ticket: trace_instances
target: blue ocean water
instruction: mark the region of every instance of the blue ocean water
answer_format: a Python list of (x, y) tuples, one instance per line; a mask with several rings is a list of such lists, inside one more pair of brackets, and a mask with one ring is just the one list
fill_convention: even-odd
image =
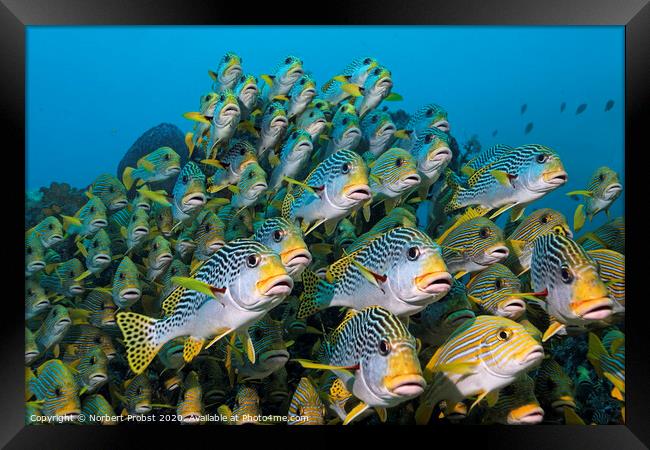
[[(374, 56), (393, 73), (394, 91), (404, 96), (404, 101), (387, 104), (392, 108), (410, 111), (425, 103), (436, 102), (448, 110), (452, 133), (461, 145), (475, 133), (484, 148), (500, 142), (514, 146), (535, 142), (552, 147), (560, 153), (569, 175), (568, 184), (535, 203), (535, 207), (549, 206), (571, 216), (576, 205), (564, 193), (585, 187), (593, 170), (605, 164), (618, 172), (624, 185), (624, 27), (165, 27), (27, 27), (27, 191), (58, 181), (85, 188), (99, 173), (114, 173), (123, 154), (144, 131), (162, 122), (172, 122), (186, 132), (193, 126), (181, 114), (198, 109), (198, 97), (210, 90), (211, 82), (206, 70), (216, 68), (218, 59), (228, 50), (241, 54), (245, 73), (268, 74), (288, 53), (301, 57), (306, 68), (321, 86), (356, 56)], [(622, 215), (624, 199), (620, 197), (611, 210), (612, 216)], [(588, 105), (584, 112), (576, 116), (576, 108), (584, 102)], [(523, 134), (528, 122), (535, 124), (530, 134)], [(609, 99), (615, 102), (611, 111), (603, 111)], [(605, 215), (598, 215), (592, 226), (602, 223)], [(566, 111), (560, 112), (560, 103), (566, 102)], [(521, 114), (522, 104), (528, 105), (525, 113)]]

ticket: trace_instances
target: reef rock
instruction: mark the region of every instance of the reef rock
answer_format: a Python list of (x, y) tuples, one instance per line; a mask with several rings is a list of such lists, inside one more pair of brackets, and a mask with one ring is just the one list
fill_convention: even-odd
[[(179, 154), (181, 158), (181, 164), (184, 165), (188, 159), (188, 152), (185, 144), (183, 132), (175, 125), (167, 123), (161, 123), (145, 132), (134, 142), (118, 164), (117, 172), (117, 176), (121, 181), (124, 170), (127, 166), (136, 167), (138, 160), (142, 157), (161, 147), (166, 146), (171, 148)], [(150, 187), (155, 190), (160, 189), (164, 189), (171, 193), (175, 182), (175, 177), (164, 181), (151, 183)]]

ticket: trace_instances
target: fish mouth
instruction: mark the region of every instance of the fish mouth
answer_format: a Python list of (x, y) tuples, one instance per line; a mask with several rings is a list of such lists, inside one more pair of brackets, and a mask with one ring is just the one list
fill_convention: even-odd
[(581, 301), (574, 309), (576, 315), (585, 320), (601, 320), (611, 316), (613, 309), (613, 302), (608, 296), (594, 299)]
[(71, 294), (75, 295), (79, 295), (83, 293), (85, 290), (85, 288), (80, 285), (72, 285), (69, 290)]
[(260, 357), (260, 361), (263, 363), (271, 363), (274, 365), (285, 365), (289, 358), (289, 353), (285, 350), (271, 350), (263, 353)]
[(402, 375), (391, 378), (389, 381), (385, 382), (385, 386), (389, 392), (402, 397), (415, 397), (423, 393), (426, 383), (423, 377), (418, 374), (411, 374), (409, 375)]
[(396, 131), (396, 126), (392, 123), (389, 122), (379, 129), (377, 133), (376, 134), (377, 136), (389, 134), (391, 135), (395, 133)]
[(574, 399), (571, 396), (565, 395), (556, 400), (551, 403), (551, 407), (557, 412), (563, 412), (564, 408), (567, 407), (575, 410), (576, 406)]
[(95, 264), (100, 265), (106, 264), (110, 263), (111, 259), (108, 255), (104, 254), (98, 254), (94, 256), (93, 261)]
[(296, 147), (297, 150), (300, 151), (310, 151), (313, 149), (313, 145), (311, 142), (305, 141), (301, 141)]
[(51, 305), (50, 301), (46, 298), (41, 300), (40, 300), (34, 305), (34, 309), (37, 310), (45, 309)]
[(452, 281), (451, 275), (447, 272), (432, 272), (415, 278), (415, 283), (418, 289), (428, 294), (445, 294), (451, 289)]
[(32, 350), (30, 351), (26, 351), (25, 353), (25, 357), (26, 361), (31, 361), (31, 360), (39, 355), (39, 352), (36, 350)]
[(99, 373), (92, 375), (90, 378), (91, 383), (94, 385), (96, 385), (103, 382), (107, 380), (107, 376), (104, 374)]
[(238, 106), (233, 103), (231, 103), (223, 107), (221, 112), (221, 116), (224, 117), (232, 117), (240, 115), (240, 110)]
[(159, 255), (157, 259), (157, 262), (161, 265), (163, 265), (163, 263), (167, 263), (172, 261), (173, 257), (171, 253), (164, 253), (160, 255)]
[(149, 412), (153, 409), (152, 408), (149, 404), (141, 404), (136, 406), (135, 411), (138, 414), (144, 414)]
[(536, 405), (525, 405), (515, 409), (509, 414), (507, 420), (509, 424), (514, 424), (531, 425), (541, 423), (544, 417), (544, 410), (540, 407)]
[(432, 127), (437, 128), (445, 132), (447, 132), (450, 130), (450, 126), (448, 121), (446, 120), (441, 120), (436, 122), (431, 125)]
[(537, 345), (521, 360), (520, 364), (525, 365), (530, 365), (541, 362), (544, 357), (544, 351), (542, 346)]
[(347, 198), (351, 200), (358, 202), (364, 201), (372, 197), (371, 190), (367, 184), (359, 184), (354, 186), (351, 186), (345, 189), (343, 195)]
[(455, 311), (447, 315), (445, 320), (449, 325), (454, 326), (458, 326), (468, 320), (474, 319), (476, 316), (472, 311), (466, 310), (458, 310), (460, 311)]
[(218, 241), (216, 241), (208, 245), (208, 249), (211, 251), (215, 252), (222, 248), (225, 244), (225, 242), (220, 240)]
[(604, 195), (605, 199), (609, 200), (619, 195), (622, 190), (622, 185), (618, 183), (613, 183), (605, 190)]
[(304, 70), (303, 70), (302, 66), (297, 66), (287, 71), (287, 76), (290, 77), (295, 77), (296, 80), (304, 74)]
[(191, 424), (195, 423), (197, 423), (201, 420), (201, 415), (197, 413), (191, 413), (183, 415), (182, 414), (181, 421), (183, 423)]
[(411, 187), (417, 185), (421, 182), (421, 180), (420, 176), (416, 174), (412, 174), (403, 179), (402, 178), (402, 183), (406, 185), (407, 187)]
[(266, 280), (263, 282), (266, 286), (264, 290), (262, 291), (262, 295), (269, 296), (275, 296), (288, 295), (292, 291), (293, 287), (293, 281), (289, 275), (284, 274), (282, 275), (278, 275)]
[(134, 236), (139, 236), (146, 235), (149, 233), (149, 229), (147, 227), (143, 226), (137, 226), (133, 231)]
[(116, 321), (114, 315), (111, 318), (107, 319), (102, 322), (102, 325), (107, 327), (111, 327), (115, 325), (116, 325)]
[(251, 83), (247, 85), (242, 89), (242, 92), (251, 96), (257, 94), (258, 90), (258, 88), (255, 84)]
[(559, 170), (557, 171), (549, 172), (545, 172), (542, 176), (544, 182), (551, 185), (556, 187), (565, 184), (568, 180), (568, 174), (563, 170)]
[(225, 399), (226, 393), (222, 390), (218, 389), (214, 389), (207, 392), (206, 392), (205, 396), (206, 400), (211, 401), (209, 402), (217, 401), (221, 401), (224, 397)]
[(504, 302), (504, 303), (500, 308), (506, 315), (508, 318), (512, 318), (519, 317), (525, 310), (525, 303), (522, 299), (516, 298), (512, 298)]
[(54, 245), (54, 244), (63, 240), (63, 236), (59, 234), (52, 234), (49, 239), (50, 245)]
[(280, 254), (281, 260), (287, 262), (284, 262), (285, 267), (293, 269), (297, 267), (305, 267), (311, 263), (312, 257), (310, 253), (307, 249), (303, 248), (299, 248), (286, 251)]
[(183, 205), (187, 207), (200, 207), (206, 203), (206, 194), (199, 192), (195, 193), (189, 194), (184, 197), (182, 201)]
[(355, 137), (359, 137), (361, 136), (361, 132), (359, 128), (353, 127), (355, 128), (351, 128), (345, 131), (344, 135), (346, 138)]
[(310, 87), (306, 89), (305, 88), (302, 92), (302, 95), (306, 97), (307, 96), (312, 97), (316, 95), (316, 91), (314, 88)]
[(98, 228), (102, 228), (107, 226), (108, 224), (106, 220), (104, 219), (96, 219), (92, 221), (90, 225), (93, 227)]
[(481, 265), (490, 265), (504, 260), (508, 257), (509, 253), (509, 249), (504, 245), (495, 245), (485, 250), (484, 254), (485, 258)]
[(451, 160), (452, 157), (452, 153), (449, 147), (441, 147), (437, 149), (427, 157), (428, 160), (434, 162), (443, 162)]
[(180, 166), (171, 166), (173, 167), (169, 167), (166, 169), (166, 173), (168, 176), (172, 176), (180, 172), (181, 169)]
[(61, 327), (67, 326), (71, 324), (71, 319), (66, 317), (61, 319), (56, 323), (56, 327), (59, 328), (63, 328)]
[(45, 262), (41, 261), (36, 261), (31, 263), (27, 266), (27, 270), (30, 272), (34, 272), (42, 270), (45, 266)]
[(385, 88), (392, 87), (393, 83), (391, 78), (389, 77), (384, 77), (377, 82), (377, 86), (380, 88)]
[(270, 125), (272, 128), (279, 127), (285, 128), (288, 126), (288, 122), (285, 116), (281, 115), (282, 116), (277, 116), (273, 118)]
[(140, 298), (142, 292), (138, 289), (132, 288), (128, 288), (123, 290), (119, 293), (120, 298), (121, 298), (127, 301), (134, 301)]

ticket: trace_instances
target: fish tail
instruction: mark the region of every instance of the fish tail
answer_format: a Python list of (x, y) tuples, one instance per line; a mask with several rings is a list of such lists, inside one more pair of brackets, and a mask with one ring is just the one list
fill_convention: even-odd
[(118, 325), (124, 337), (124, 343), (126, 348), (127, 358), (130, 367), (134, 373), (138, 374), (143, 372), (153, 359), (165, 341), (161, 335), (161, 331), (157, 324), (162, 321), (139, 314), (130, 312), (122, 312), (117, 314), (116, 319)]
[(132, 186), (134, 181), (133, 174), (134, 168), (130, 167), (126, 167), (123, 173), (122, 178), (123, 183), (127, 190), (130, 190)]
[(296, 317), (299, 319), (304, 319), (316, 313), (324, 308), (326, 302), (322, 300), (323, 296), (322, 296), (319, 288), (324, 282), (313, 272), (309, 270), (305, 270), (302, 275), (302, 280), (304, 288), (299, 298), (298, 312)]
[(459, 198), (460, 194), (463, 190), (460, 177), (451, 170), (447, 168), (446, 173), (446, 182), (449, 187), (452, 191), (452, 194), (449, 202), (445, 206), (444, 212), (448, 213), (458, 209), (462, 207), (460, 203)]
[(589, 333), (587, 358), (591, 363), (599, 376), (599, 377), (603, 378), (603, 372), (601, 362), (604, 358), (608, 356), (607, 352), (599, 338), (593, 333)]

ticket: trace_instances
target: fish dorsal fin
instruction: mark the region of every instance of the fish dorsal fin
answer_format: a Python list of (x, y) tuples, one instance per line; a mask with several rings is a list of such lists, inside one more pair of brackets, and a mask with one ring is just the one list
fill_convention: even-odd
[(360, 249), (343, 257), (338, 260), (329, 266), (326, 275), (326, 280), (331, 283), (334, 283), (342, 277), (350, 265), (352, 265), (355, 257), (361, 250)]
[(457, 220), (448, 228), (443, 233), (437, 240), (437, 243), (440, 244), (448, 237), (451, 232), (463, 223), (468, 221), (474, 218), (481, 217), (485, 215), (489, 209), (478, 207), (469, 207), (463, 214), (459, 216)]

